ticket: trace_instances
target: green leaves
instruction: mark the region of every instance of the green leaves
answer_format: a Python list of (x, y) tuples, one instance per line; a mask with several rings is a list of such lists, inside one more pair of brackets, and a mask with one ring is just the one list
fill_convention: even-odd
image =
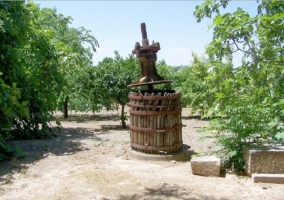
[(215, 94), (209, 89), (210, 87), (206, 79), (209, 77), (210, 65), (207, 65), (207, 59), (203, 56), (199, 57), (194, 53), (192, 53), (193, 60), (191, 65), (182, 68), (180, 72), (178, 72), (176, 76), (173, 77), (175, 89), (180, 90), (183, 92), (182, 99), (184, 106), (187, 105), (191, 107), (191, 113), (196, 113), (198, 110), (204, 116), (209, 110), (209, 106), (213, 103), (215, 98)]
[(22, 98), (21, 83), (20, 77), (24, 76), (23, 64), (20, 58), (20, 50), (26, 42), (28, 35), (28, 31), (30, 30), (28, 12), (22, 2), (0, 2), (0, 76), (0, 125), (0, 160), (7, 158), (15, 152), (14, 148), (6, 143), (5, 139), (11, 137), (11, 129), (14, 125), (15, 119), (19, 120), (23, 117), (28, 117), (28, 112), (21, 112), (24, 110), (28, 109)]
[(50, 126), (49, 122), (52, 118), (52, 113), (58, 106), (58, 97), (60, 93), (66, 94), (70, 93), (74, 93), (73, 88), (78, 85), (76, 75), (83, 71), (83, 67), (92, 65), (92, 53), (88, 47), (84, 47), (83, 43), (89, 43), (94, 51), (98, 44), (95, 38), (86, 30), (82, 26), (78, 29), (68, 27), (72, 19), (57, 13), (55, 9), (41, 9), (35, 4), (31, 2), (13, 1), (1, 1), (0, 4), (0, 104), (0, 146), (0, 160), (5, 157), (2, 152), (6, 154), (20, 152), (13, 148), (12, 151), (5, 141), (5, 139), (20, 139), (27, 138), (31, 139), (51, 137)]
[[(135, 59), (133, 55), (130, 55), (126, 58), (122, 58), (117, 51), (114, 51), (115, 57), (113, 58), (107, 57), (102, 60), (97, 66), (87, 68), (86, 74), (82, 74), (81, 81), (82, 79), (82, 91), (87, 94), (89, 94), (90, 100), (89, 104), (92, 110), (95, 111), (102, 109), (102, 107), (106, 107), (106, 109), (117, 109), (118, 105), (125, 106), (128, 101), (128, 94), (131, 89), (126, 86), (129, 85), (135, 80), (139, 78), (140, 72), (140, 66), (137, 59)], [(122, 124), (125, 128), (125, 121), (124, 112), (121, 113)]]
[[(196, 8), (195, 15), (199, 22), (205, 16), (210, 17), (216, 13), (213, 22), (214, 31), (212, 41), (207, 47), (206, 52), (209, 58), (210, 72), (204, 78), (206, 87), (203, 93), (212, 92), (216, 99), (209, 106), (213, 113), (206, 116), (211, 117), (217, 117), (214, 121), (212, 120), (208, 129), (217, 139), (217, 143), (222, 144), (222, 149), (218, 153), (230, 156), (230, 163), (235, 165), (240, 170), (243, 166), (241, 146), (245, 144), (252, 139), (256, 141), (260, 138), (264, 141), (273, 139), (277, 141), (281, 141), (283, 134), (284, 112), (283, 114), (284, 84), (283, 76), (284, 64), (284, 58), (283, 43), (284, 39), (283, 30), (283, 24), (284, 18), (283, 13), (284, 3), (277, 1), (262, 1), (258, 7), (258, 14), (253, 16), (239, 8), (234, 12), (221, 15), (218, 9), (222, 6), (222, 2), (219, 3), (207, 1)], [(231, 61), (235, 52), (241, 52), (243, 55), (243, 61), (240, 66), (233, 66)], [(201, 96), (200, 92), (196, 92), (194, 96)], [(198, 76), (194, 75), (195, 80)]]
[(222, 20), (222, 17), (219, 13), (214, 19), (214, 24), (217, 25), (221, 24)]

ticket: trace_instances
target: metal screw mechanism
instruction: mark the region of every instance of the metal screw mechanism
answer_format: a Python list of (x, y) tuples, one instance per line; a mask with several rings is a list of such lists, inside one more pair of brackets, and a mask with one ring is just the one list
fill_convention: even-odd
[(170, 80), (168, 80), (158, 74), (156, 69), (155, 64), (157, 57), (156, 53), (160, 50), (160, 46), (159, 42), (154, 42), (154, 40), (150, 46), (147, 37), (146, 27), (145, 23), (141, 23), (142, 41), (142, 47), (139, 42), (136, 42), (134, 49), (132, 53), (137, 55), (135, 56), (139, 59), (141, 67), (141, 71), (140, 78), (129, 85), (127, 86), (130, 87), (134, 87), (148, 85), (148, 90), (151, 91), (153, 90), (153, 85), (156, 84), (163, 84), (173, 82)]

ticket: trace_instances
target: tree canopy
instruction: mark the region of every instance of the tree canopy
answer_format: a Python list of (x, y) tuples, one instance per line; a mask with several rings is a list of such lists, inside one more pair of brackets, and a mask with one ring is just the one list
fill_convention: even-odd
[(138, 61), (133, 55), (129, 55), (127, 58), (123, 58), (119, 55), (118, 51), (114, 51), (115, 57), (113, 58), (107, 57), (97, 64), (99, 65), (93, 67), (89, 67), (85, 74), (80, 79), (83, 85), (83, 91), (90, 97), (90, 101), (89, 105), (93, 111), (99, 111), (104, 107), (109, 110), (112, 109), (118, 109), (118, 105), (122, 106), (121, 113), (121, 121), (123, 128), (126, 128), (125, 115), (124, 109), (126, 104), (128, 101), (128, 94), (131, 89), (126, 86), (129, 85), (140, 75), (140, 66)]
[[(57, 109), (66, 111), (64, 116), (68, 117), (68, 107), (75, 110), (86, 110), (99, 111), (104, 107), (108, 109), (116, 109), (121, 105), (121, 126), (126, 127), (126, 118), (124, 109), (128, 101), (128, 94), (130, 90), (135, 89), (126, 87), (139, 77), (140, 73), (139, 61), (131, 55), (123, 59), (116, 50), (113, 58), (107, 57), (93, 67), (92, 58), (93, 54), (99, 46), (98, 42), (91, 32), (83, 27), (77, 28), (69, 27), (73, 18), (57, 13), (56, 9), (41, 8), (32, 2), (26, 2), (0, 1), (0, 149), (0, 160), (4, 159), (14, 153), (17, 148), (13, 148), (7, 143), (8, 139), (30, 138), (29, 139), (52, 137), (51, 127), (52, 113)], [(234, 165), (236, 169), (244, 169), (244, 164), (242, 154), (242, 147), (252, 141), (261, 142), (281, 141), (284, 137), (284, 66), (283, 62), (284, 58), (284, 2), (272, 0), (259, 1), (256, 15), (252, 16), (241, 8), (231, 13), (226, 13), (226, 8), (230, 1), (225, 0), (219, 1), (207, 0), (200, 5), (196, 7), (194, 14), (198, 22), (202, 21), (205, 17), (212, 18), (212, 23), (209, 27), (213, 30), (213, 38), (206, 48), (206, 56), (199, 56), (193, 53), (193, 61), (189, 66), (171, 67), (163, 60), (156, 64), (157, 70), (160, 75), (174, 81), (172, 84), (156, 85), (157, 89), (174, 89), (181, 90), (183, 94), (182, 100), (184, 104), (190, 106), (192, 112), (201, 111), (203, 116), (211, 119), (210, 124), (205, 130), (210, 132), (212, 137), (217, 139), (217, 145), (221, 146), (217, 152), (221, 155), (229, 157), (229, 165)], [(243, 53), (241, 65), (234, 66), (233, 58), (236, 52)]]
[[(273, 138), (278, 140), (284, 137), (284, 101), (283, 97), (284, 83), (284, 66), (283, 62), (284, 56), (283, 30), (284, 22), (284, 1), (264, 0), (259, 3), (256, 16), (252, 16), (241, 8), (237, 8), (236, 12), (221, 14), (220, 10), (228, 5), (229, 1), (215, 1), (207, 0), (201, 5), (196, 7), (194, 14), (199, 23), (204, 17), (213, 18), (213, 24), (209, 27), (213, 28), (213, 39), (205, 50), (209, 58), (207, 65), (210, 73), (205, 78), (208, 88), (214, 89), (215, 97), (214, 103), (211, 106), (212, 115), (207, 115), (210, 117), (219, 116), (212, 120), (208, 129), (214, 133), (213, 137), (217, 138), (218, 142), (222, 147), (219, 153), (230, 156), (230, 164), (234, 164), (236, 168), (240, 169), (244, 167), (242, 156), (242, 147), (252, 140), (258, 140), (266, 141)], [(232, 67), (229, 64), (235, 52), (243, 52), (243, 59), (241, 65)]]
[(0, 161), (15, 151), (5, 140), (12, 139), (28, 138), (30, 139), (50, 137), (55, 134), (51, 130), (50, 121), (53, 119), (52, 114), (58, 107), (58, 100), (61, 93), (68, 94), (74, 83), (71, 73), (75, 74), (79, 68), (88, 65), (92, 65), (92, 54), (90, 48), (86, 48), (82, 43), (86, 42), (90, 44), (93, 52), (98, 44), (95, 38), (86, 30), (82, 27), (78, 29), (68, 27), (72, 19), (57, 13), (55, 9), (41, 9), (35, 4), (31, 2), (14, 1), (1, 1), (0, 4), (0, 104)]

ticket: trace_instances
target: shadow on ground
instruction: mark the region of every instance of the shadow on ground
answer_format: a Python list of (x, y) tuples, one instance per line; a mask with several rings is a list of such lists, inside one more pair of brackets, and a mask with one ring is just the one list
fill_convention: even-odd
[(46, 157), (51, 154), (58, 156), (67, 156), (75, 153), (81, 151), (88, 151), (89, 149), (84, 147), (80, 141), (86, 139), (90, 139), (90, 138), (94, 141), (102, 141), (98, 134), (96, 134), (86, 129), (82, 128), (62, 128), (62, 132), (56, 137), (51, 139), (37, 140), (27, 140), (9, 141), (14, 146), (18, 146), (24, 154), (26, 156), (18, 158), (15, 158), (9, 161), (0, 162), (0, 182), (7, 182), (7, 178), (9, 178), (12, 174), (17, 173), (22, 173), (28, 168), (27, 165), (34, 163)]
[[(199, 200), (211, 199), (215, 199), (214, 197), (208, 194), (201, 194), (202, 192), (200, 189), (200, 193), (196, 193), (196, 189), (194, 194), (192, 190), (191, 192), (190, 189), (176, 185), (172, 185), (165, 183), (153, 188), (145, 188), (145, 192), (141, 195), (137, 195), (125, 196), (123, 195), (119, 197), (119, 199), (128, 200), (154, 200), (169, 199), (190, 200)], [(225, 200), (228, 198), (223, 198), (221, 199)], [(212, 192), (210, 191), (209, 191), (207, 192)], [(103, 200), (108, 200), (106, 199), (105, 199)]]
[(61, 115), (56, 116), (55, 118), (61, 121), (73, 121), (79, 123), (83, 123), (89, 121), (120, 121), (120, 117), (119, 114), (95, 114), (91, 115), (85, 114), (71, 114), (73, 115), (69, 115), (68, 118), (65, 118)]
[(127, 125), (126, 129), (123, 128), (122, 125), (101, 125), (101, 130), (103, 131), (116, 130), (129, 130), (128, 126)]
[(210, 119), (208, 118), (202, 118), (202, 116), (198, 115), (191, 115), (189, 116), (182, 116), (182, 119), (186, 120), (191, 119), (197, 119), (203, 121), (210, 121)]

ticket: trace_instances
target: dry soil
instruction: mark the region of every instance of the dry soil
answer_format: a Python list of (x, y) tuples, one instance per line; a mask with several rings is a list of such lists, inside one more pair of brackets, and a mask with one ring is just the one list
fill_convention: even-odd
[[(62, 134), (55, 138), (47, 140), (12, 141), (16, 145), (20, 146), (25, 154), (25, 157), (0, 163), (0, 200), (13, 200), (64, 199), (68, 200), (89, 199), (131, 199), (138, 200), (147, 199), (151, 200), (172, 199), (258, 199), (283, 199), (283, 185), (258, 183), (253, 183), (250, 177), (238, 176), (227, 171), (220, 177), (206, 177), (193, 175), (191, 171), (190, 160), (184, 162), (166, 161), (143, 161), (129, 159), (126, 154), (126, 150), (129, 146), (129, 130), (122, 130), (119, 119), (119, 111), (108, 112), (104, 110), (99, 113), (92, 114), (72, 113), (68, 120), (62, 120)], [(188, 117), (188, 109), (183, 109), (183, 143), (191, 146), (191, 150), (200, 154), (209, 152), (210, 140), (198, 141), (202, 135), (196, 131), (201, 127), (207, 125), (209, 122), (192, 117)]]

